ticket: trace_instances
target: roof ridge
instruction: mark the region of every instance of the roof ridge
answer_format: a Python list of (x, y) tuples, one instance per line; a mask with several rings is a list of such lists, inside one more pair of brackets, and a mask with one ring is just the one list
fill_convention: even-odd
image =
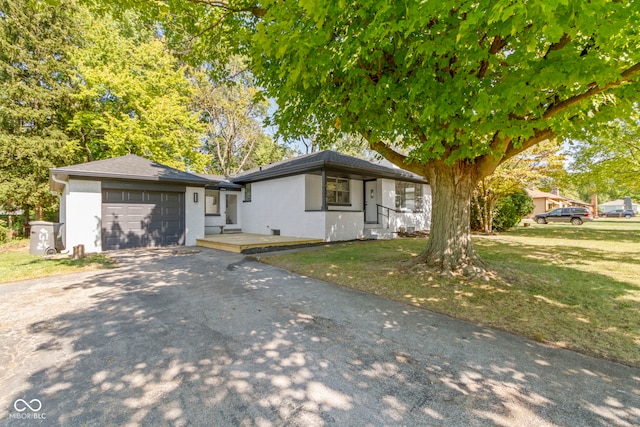
[(240, 172), (233, 176), (227, 178), (232, 179), (248, 174), (261, 171), (264, 169), (266, 169), (296, 160), (301, 160), (309, 157), (315, 155), (317, 155), (326, 151), (333, 151), (331, 150), (322, 150), (322, 151), (310, 153), (303, 154), (274, 162), (258, 166), (245, 171)]

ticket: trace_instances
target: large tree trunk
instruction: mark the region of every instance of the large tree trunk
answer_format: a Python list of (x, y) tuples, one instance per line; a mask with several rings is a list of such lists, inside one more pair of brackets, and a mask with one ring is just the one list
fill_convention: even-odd
[(465, 165), (459, 165), (447, 166), (442, 164), (432, 170), (428, 177), (432, 190), (432, 216), (431, 229), (427, 245), (419, 260), (427, 264), (429, 268), (442, 272), (458, 272), (466, 275), (475, 274), (484, 270), (483, 264), (473, 248), (471, 237), (470, 216), (471, 212), (470, 203), (472, 195), (478, 181), (473, 166)]

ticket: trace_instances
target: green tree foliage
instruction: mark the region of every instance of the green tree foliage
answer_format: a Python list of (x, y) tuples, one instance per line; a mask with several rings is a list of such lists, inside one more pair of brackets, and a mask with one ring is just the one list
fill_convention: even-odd
[(574, 130), (577, 122), (608, 115), (629, 105), (621, 99), (637, 94), (637, 75), (640, 70), (636, 21), (640, 18), (637, 2), (591, 2), (588, 8), (578, 1), (547, 2), (482, 1), (386, 3), (368, 1), (351, 4), (285, 1), (265, 3), (266, 18), (258, 23), (250, 48), (257, 75), (278, 104), (289, 107), (278, 110), (277, 117), (290, 133), (307, 124), (308, 112), (313, 112), (313, 123), (362, 133), (372, 147), (393, 162), (426, 177), (433, 187), (433, 229), (422, 259), (429, 264), (443, 270), (464, 268), (478, 262), (469, 236), (469, 200), (477, 182), (492, 173), (499, 164), (539, 142)]
[(269, 101), (262, 97), (251, 73), (247, 71), (245, 61), (235, 56), (226, 66), (226, 74), (219, 80), (213, 80), (209, 73), (201, 72), (197, 79), (199, 88), (193, 100), (200, 112), (200, 116), (206, 125), (204, 136), (203, 151), (209, 155), (210, 162), (207, 168), (208, 172), (231, 176), (243, 170), (283, 159), (286, 154), (286, 149), (275, 142), (265, 131), (264, 124), (269, 107)]
[(259, 144), (254, 149), (247, 163), (246, 169), (249, 169), (283, 160), (294, 156), (294, 150), (286, 144), (279, 143), (270, 137), (267, 137)]
[(505, 231), (518, 225), (522, 219), (524, 217), (532, 212), (534, 208), (533, 200), (532, 199), (525, 190), (519, 190), (500, 199), (496, 205), (495, 209), (496, 211), (493, 218), (493, 229), (499, 231)]
[(52, 207), (56, 199), (48, 193), (49, 168), (65, 164), (73, 158), (73, 148), (65, 133), (70, 111), (69, 98), (71, 91), (70, 81), (72, 72), (69, 62), (69, 53), (80, 33), (77, 21), (73, 18), (75, 11), (72, 5), (67, 3), (54, 7), (43, 3), (24, 0), (0, 0), (0, 209), (12, 211), (19, 208), (25, 211), (26, 220), (35, 209), (37, 219), (43, 218), (46, 210)]
[(481, 231), (485, 233), (492, 233), (495, 231), (505, 231), (518, 225), (522, 219), (533, 211), (534, 207), (533, 200), (525, 190), (521, 188), (515, 189), (510, 193), (502, 195), (499, 199), (488, 202), (481, 196), (476, 195), (472, 201), (471, 210), (471, 228), (477, 231)]
[(472, 212), (471, 219), (472, 229), (482, 231), (486, 233), (491, 233), (496, 222), (494, 216), (499, 215), (498, 208), (501, 204), (502, 199), (527, 188), (541, 188), (554, 185), (561, 181), (565, 174), (563, 167), (565, 156), (562, 152), (559, 142), (555, 140), (550, 140), (541, 143), (510, 159), (501, 165), (490, 175), (481, 179), (478, 183), (472, 197)]
[(627, 196), (631, 196), (636, 200), (640, 200), (640, 112), (636, 109), (626, 118), (613, 121), (585, 135), (582, 140), (573, 142), (571, 150), (573, 161), (570, 168), (570, 177), (578, 188), (582, 197), (586, 197), (596, 193), (602, 201), (609, 199), (617, 199)]
[[(195, 58), (219, 58), (220, 51), (229, 48), (247, 55), (259, 84), (279, 107), (274, 117), (282, 134), (290, 136), (328, 133), (333, 129), (363, 135), (370, 147), (395, 164), (424, 176), (433, 186), (432, 231), (421, 260), (439, 270), (472, 272), (479, 263), (470, 239), (470, 198), (478, 182), (507, 160), (544, 140), (573, 134), (586, 127), (621, 116), (637, 96), (640, 65), (639, 3), (632, 0), (592, 0), (587, 4), (578, 0), (525, 1), (521, 0), (486, 0), (383, 2), (375, 0), (325, 2), (317, 0), (271, 0), (185, 1), (167, 0), (144, 3), (147, 13), (164, 19), (175, 43), (191, 50)], [(132, 0), (120, 0), (118, 4), (138, 4)]]
[(94, 17), (88, 13), (84, 15), (86, 32), (84, 36), (85, 44), (73, 54), (77, 91), (72, 95), (77, 109), (68, 128), (85, 152), (87, 161), (119, 156), (133, 153), (182, 170), (203, 171), (207, 159), (199, 151), (201, 143), (200, 139), (203, 129), (197, 114), (191, 107), (195, 89), (188, 67), (181, 64), (167, 49), (166, 44), (151, 31), (143, 29), (136, 15), (129, 14), (119, 23), (107, 16)]
[(26, 224), (34, 211), (37, 218), (54, 219), (58, 200), (49, 193), (49, 168), (71, 164), (81, 160), (93, 160), (130, 153), (135, 153), (181, 169), (204, 170), (205, 156), (199, 151), (203, 127), (196, 112), (191, 109), (194, 86), (188, 68), (171, 54), (153, 26), (143, 26), (137, 14), (126, 12), (117, 23), (108, 16), (97, 17), (70, 1), (54, 5), (24, 0), (0, 0), (0, 210), (24, 210), (24, 218), (14, 223)]
[(11, 229), (7, 226), (3, 220), (0, 220), (0, 244), (6, 243), (10, 241)]
[(372, 160), (379, 157), (376, 152), (370, 149), (367, 141), (358, 134), (350, 134), (338, 132), (333, 132), (328, 135), (317, 134), (310, 137), (301, 138), (300, 142), (304, 147), (304, 155), (322, 150), (331, 150), (348, 155), (368, 160)]

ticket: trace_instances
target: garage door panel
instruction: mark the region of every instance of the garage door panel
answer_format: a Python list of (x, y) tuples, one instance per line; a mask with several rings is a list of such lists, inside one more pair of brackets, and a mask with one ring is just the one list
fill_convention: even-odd
[(183, 198), (183, 194), (181, 193), (163, 193), (163, 201), (170, 203), (181, 204), (182, 204)]
[(168, 233), (172, 234), (176, 234), (180, 231), (181, 227), (181, 224), (177, 222), (173, 221), (166, 221), (163, 225), (162, 229)]
[(104, 219), (105, 215), (109, 217), (121, 217), (125, 215), (126, 213), (126, 208), (123, 206), (115, 206), (103, 205), (103, 217)]
[(163, 241), (161, 245), (157, 245), (160, 246), (166, 246), (179, 245), (183, 245), (183, 241), (177, 236), (167, 236)]
[(174, 218), (182, 217), (182, 209), (181, 207), (169, 206), (164, 206), (162, 210), (162, 216), (167, 217), (176, 217)]
[(126, 209), (126, 213), (125, 213), (128, 218), (143, 218), (148, 217), (150, 213), (150, 209), (148, 207), (144, 206), (140, 205), (142, 206), (127, 206)]
[(125, 201), (125, 191), (117, 190), (104, 190), (103, 193), (103, 203), (121, 203)]
[(163, 194), (165, 193), (159, 192), (147, 192), (146, 196), (147, 198), (146, 200), (151, 203), (161, 203), (163, 200)]
[(123, 228), (128, 232), (132, 232), (143, 231), (147, 228), (145, 222), (146, 221), (138, 220), (127, 220), (125, 224), (127, 226)]
[(159, 235), (163, 230), (162, 224), (155, 222), (157, 223), (152, 223), (148, 224), (147, 229), (150, 234)]
[(127, 202), (132, 203), (139, 202), (141, 203), (145, 201), (144, 198), (144, 192), (142, 191), (132, 191), (130, 190), (125, 192), (126, 194), (126, 198)]
[(103, 230), (103, 246), (104, 250), (184, 244), (185, 221), (184, 208), (184, 198), (182, 193), (130, 190), (103, 190), (102, 226)]

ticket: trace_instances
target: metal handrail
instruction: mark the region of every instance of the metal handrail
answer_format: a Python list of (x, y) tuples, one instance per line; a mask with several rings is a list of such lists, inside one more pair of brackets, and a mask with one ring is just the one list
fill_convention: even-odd
[(384, 228), (390, 229), (390, 213), (392, 212), (397, 213), (398, 211), (397, 209), (378, 204), (376, 204), (377, 210), (377, 220), (379, 224), (385, 225), (381, 222), (381, 218), (387, 218), (386, 225)]

